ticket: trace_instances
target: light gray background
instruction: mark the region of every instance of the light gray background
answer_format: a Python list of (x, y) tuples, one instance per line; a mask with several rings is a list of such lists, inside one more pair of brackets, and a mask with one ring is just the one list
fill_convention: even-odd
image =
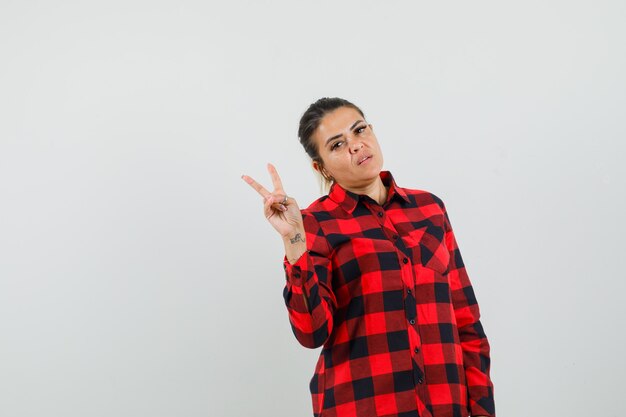
[(156, 1), (46, 2), (1, 0), (0, 7), (0, 394), (1, 417), (168, 416), (312, 416), (308, 385), (319, 350), (302, 348), (291, 333), (283, 300), (282, 242), (263, 216), (261, 198), (239, 178), (244, 172), (271, 186), (265, 163), (275, 163), (287, 189), (303, 208), (319, 196), (319, 186), (296, 136), (298, 118), (310, 103), (322, 96), (342, 96), (361, 106), (379, 137), (386, 163), (401, 186), (431, 190), (445, 201), (481, 308), (483, 324), (491, 343), (497, 414), (501, 416), (615, 416), (623, 414), (625, 361), (623, 244), (626, 177), (624, 168), (626, 7), (624, 1), (438, 2)]

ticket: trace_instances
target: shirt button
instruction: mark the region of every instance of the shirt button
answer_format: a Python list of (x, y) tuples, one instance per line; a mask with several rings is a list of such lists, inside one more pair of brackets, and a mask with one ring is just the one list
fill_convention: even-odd
[(419, 352), (419, 348), (417, 347), (415, 347), (414, 350), (415, 353), (418, 353)]
[(383, 217), (383, 213), (381, 212), (379, 212), (377, 213), (378, 217)]
[(422, 378), (418, 378), (417, 380), (418, 384), (422, 384), (424, 382)]
[(411, 289), (407, 289), (407, 293), (410, 294), (411, 294), (412, 290), (411, 292)]
[(402, 259), (403, 263), (407, 264), (408, 262), (408, 257), (407, 259), (406, 257)]
[(409, 322), (411, 325), (415, 324), (415, 320), (414, 319), (410, 319)]

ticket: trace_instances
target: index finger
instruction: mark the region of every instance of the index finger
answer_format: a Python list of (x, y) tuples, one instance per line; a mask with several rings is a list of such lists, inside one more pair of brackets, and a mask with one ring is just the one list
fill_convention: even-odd
[(281, 180), (275, 167), (270, 163), (268, 163), (268, 170), (270, 174), (275, 190), (276, 191), (283, 191), (283, 188)]
[(271, 193), (260, 184), (250, 177), (246, 175), (242, 175), (242, 178), (263, 197), (265, 198), (267, 196)]

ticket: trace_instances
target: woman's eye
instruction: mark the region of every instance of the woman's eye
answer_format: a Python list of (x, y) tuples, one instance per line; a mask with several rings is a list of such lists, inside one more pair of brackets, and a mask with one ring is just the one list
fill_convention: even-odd
[(331, 147), (331, 151), (333, 150), (343, 142), (339, 141), (337, 142), (335, 142)]
[(359, 134), (363, 132), (366, 128), (366, 126), (361, 126), (356, 129), (357, 133), (359, 133)]

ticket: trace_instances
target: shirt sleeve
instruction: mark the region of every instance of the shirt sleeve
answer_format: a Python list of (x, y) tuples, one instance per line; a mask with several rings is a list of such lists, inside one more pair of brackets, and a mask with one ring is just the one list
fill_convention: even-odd
[(441, 202), (444, 214), (445, 243), (450, 253), (449, 278), (454, 309), (463, 354), (463, 358), (468, 394), (468, 407), (471, 416), (486, 416), (495, 417), (495, 406), (493, 388), (493, 384), (490, 377), (490, 346), (480, 320), (480, 310), (455, 237), (445, 205)]
[(330, 246), (317, 220), (310, 214), (302, 212), (305, 231), (305, 237), (307, 249), (295, 263), (291, 264), (285, 255), (283, 259), (286, 280), (283, 295), (287, 308), (292, 331), (301, 345), (310, 348), (316, 348), (322, 346), (328, 339), (333, 327), (333, 315), (337, 305), (331, 282), (332, 276), (332, 263), (330, 257)]

